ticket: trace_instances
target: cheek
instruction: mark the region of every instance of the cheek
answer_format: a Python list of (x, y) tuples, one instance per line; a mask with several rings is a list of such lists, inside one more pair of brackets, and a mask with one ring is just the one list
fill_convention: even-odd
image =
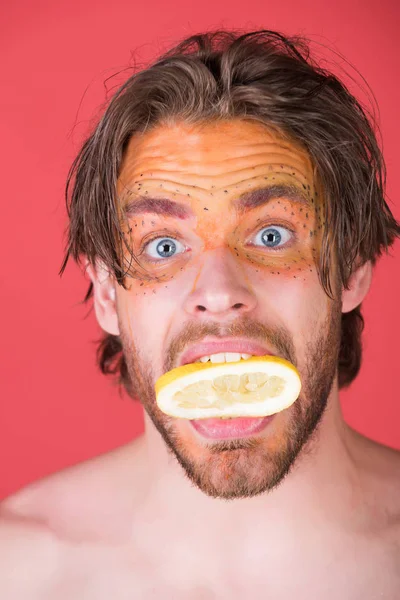
[(140, 352), (144, 359), (149, 360), (156, 363), (160, 348), (160, 341), (166, 339), (169, 323), (171, 323), (177, 309), (177, 301), (181, 291), (173, 279), (172, 283), (149, 282), (145, 283), (134, 279), (129, 279), (130, 291), (122, 291), (118, 305), (119, 316), (122, 321), (122, 325), (132, 344), (140, 348)]
[(278, 321), (290, 332), (296, 347), (300, 352), (305, 343), (312, 338), (316, 330), (324, 320), (327, 310), (327, 298), (319, 281), (318, 274), (313, 261), (304, 257), (288, 260), (287, 258), (279, 265), (271, 263), (262, 267), (257, 266), (251, 274), (247, 271), (254, 291), (259, 301), (262, 312), (267, 312), (267, 319), (273, 313)]

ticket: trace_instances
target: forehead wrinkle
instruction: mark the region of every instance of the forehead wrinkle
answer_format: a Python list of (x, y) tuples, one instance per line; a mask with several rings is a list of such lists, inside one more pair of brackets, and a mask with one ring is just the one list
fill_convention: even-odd
[[(157, 177), (165, 179), (165, 174), (171, 177), (184, 175), (186, 177), (199, 177), (207, 179), (226, 175), (227, 176), (245, 171), (249, 171), (255, 169), (264, 169), (269, 172), (272, 166), (278, 171), (283, 166), (290, 170), (294, 170), (299, 173), (302, 177), (307, 178), (307, 168), (309, 165), (305, 160), (300, 157), (294, 157), (289, 162), (287, 156), (282, 156), (281, 160), (276, 156), (270, 157), (263, 155), (264, 161), (254, 161), (255, 156), (241, 157), (242, 158), (235, 157), (216, 161), (214, 160), (190, 161), (186, 159), (180, 167), (176, 168), (176, 161), (169, 160), (167, 157), (163, 158), (163, 163), (162, 167), (155, 165), (146, 165), (141, 166), (140, 162), (130, 169), (127, 165), (124, 169), (128, 179), (137, 180), (139, 176), (143, 176), (142, 181), (150, 181)], [(239, 167), (229, 169), (221, 168), (223, 163), (232, 162), (244, 161), (247, 157), (249, 160), (248, 164), (244, 164)], [(168, 168), (168, 161), (172, 167), (172, 163), (175, 168)], [(147, 174), (151, 175), (150, 178), (143, 177)], [(124, 176), (123, 171), (120, 176)], [(257, 155), (259, 159), (261, 155)]]
[[(241, 170), (248, 168), (274, 165), (279, 166), (283, 164), (288, 168), (296, 168), (304, 176), (304, 170), (308, 171), (311, 166), (312, 162), (308, 154), (300, 149), (287, 147), (277, 143), (264, 144), (266, 142), (257, 144), (264, 147), (264, 151), (252, 151), (236, 153), (230, 156), (226, 156), (238, 148), (235, 143), (233, 149), (229, 146), (217, 160), (213, 153), (214, 145), (199, 152), (189, 149), (183, 150), (179, 148), (176, 151), (176, 143), (169, 149), (163, 145), (159, 153), (149, 152), (147, 148), (141, 148), (138, 152), (133, 150), (125, 155), (124, 164), (121, 172), (126, 171), (131, 175), (145, 173), (161, 173), (166, 172), (173, 175), (184, 171), (186, 175), (199, 175), (199, 167), (207, 170), (208, 172), (200, 174), (205, 177), (219, 176), (222, 165), (233, 163), (244, 163)], [(161, 160), (161, 168), (157, 167)], [(231, 170), (224, 172), (230, 174)]]
[[(282, 161), (275, 163), (261, 163), (257, 165), (248, 166), (218, 173), (199, 173), (189, 172), (185, 170), (178, 171), (165, 169), (144, 169), (134, 176), (129, 176), (130, 182), (123, 183), (121, 177), (119, 180), (119, 186), (129, 190), (139, 183), (140, 177), (140, 186), (158, 186), (168, 184), (172, 186), (181, 186), (183, 192), (188, 191), (197, 191), (202, 190), (208, 193), (212, 188), (215, 192), (243, 184), (262, 177), (265, 178), (273, 175), (281, 177), (294, 177), (292, 171), (296, 171), (296, 176), (301, 178), (305, 181), (314, 184), (311, 174), (304, 173), (298, 166), (288, 165)], [(218, 182), (219, 177), (224, 177), (226, 180), (222, 182)], [(151, 177), (144, 177), (148, 171)], [(210, 185), (213, 180), (217, 185)], [(249, 173), (247, 178), (244, 173)], [(286, 170), (282, 170), (282, 164)], [(178, 191), (175, 188), (170, 191)], [(273, 171), (270, 167), (274, 167)], [(168, 173), (168, 177), (164, 176)]]
[[(264, 147), (263, 151), (246, 148), (249, 151), (232, 154), (233, 148), (227, 149), (227, 155), (230, 151), (231, 154), (219, 158), (219, 163), (224, 163), (232, 161), (251, 159), (254, 160), (266, 156), (290, 157), (292, 159), (303, 162), (308, 161), (310, 157), (304, 152), (294, 149), (272, 144), (259, 144)], [(145, 160), (149, 163), (156, 162), (161, 159), (168, 163), (175, 163), (180, 161), (183, 157), (186, 163), (192, 162), (196, 164), (203, 161), (204, 156), (207, 160), (213, 150), (213, 147), (201, 150), (196, 152), (192, 149), (184, 151), (180, 150), (174, 153), (175, 146), (167, 151), (165, 147), (156, 155), (154, 152), (148, 153), (144, 150), (139, 150), (139, 158)]]

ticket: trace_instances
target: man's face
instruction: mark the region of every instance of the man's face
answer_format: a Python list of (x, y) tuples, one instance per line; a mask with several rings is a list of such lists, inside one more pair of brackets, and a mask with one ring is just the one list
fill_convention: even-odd
[[(274, 488), (289, 471), (300, 451), (313, 432), (324, 411), (336, 372), (340, 340), (341, 301), (332, 302), (323, 291), (316, 270), (322, 226), (322, 199), (313, 177), (313, 168), (308, 156), (301, 148), (277, 136), (260, 123), (236, 120), (198, 125), (160, 126), (131, 140), (121, 170), (118, 187), (122, 205), (130, 208), (125, 226), (126, 239), (141, 264), (133, 263), (126, 290), (117, 285), (117, 313), (122, 344), (133, 388), (156, 427), (192, 482), (209, 496), (229, 499), (256, 495)], [(302, 394), (291, 407), (275, 415), (263, 431), (251, 437), (222, 440), (203, 438), (186, 419), (173, 418), (161, 412), (156, 403), (154, 384), (159, 376), (178, 365), (182, 352), (207, 337), (248, 338), (263, 344), (275, 354), (292, 362), (299, 370), (302, 382)], [(135, 211), (141, 201), (151, 199), (168, 199), (184, 206), (187, 217)], [(238, 209), (239, 198), (259, 199)], [(270, 187), (281, 193), (266, 201)]]

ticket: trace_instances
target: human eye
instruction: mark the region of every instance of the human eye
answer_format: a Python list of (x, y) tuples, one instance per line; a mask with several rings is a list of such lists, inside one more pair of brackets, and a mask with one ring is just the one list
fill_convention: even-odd
[(278, 225), (272, 224), (259, 230), (255, 238), (257, 240), (266, 247), (273, 250), (277, 250), (291, 245), (290, 241), (296, 237), (294, 232), (286, 227)]
[(180, 242), (174, 238), (166, 236), (158, 236), (144, 242), (140, 250), (140, 255), (146, 252), (146, 259), (151, 262), (156, 263), (160, 262), (164, 259), (173, 258), (179, 248), (185, 250), (185, 246)]

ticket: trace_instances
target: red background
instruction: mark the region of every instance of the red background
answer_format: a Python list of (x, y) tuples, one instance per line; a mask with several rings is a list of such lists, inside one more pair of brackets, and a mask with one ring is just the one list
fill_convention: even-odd
[[(101, 335), (93, 312), (85, 319), (88, 309), (78, 304), (86, 292), (87, 282), (76, 266), (71, 264), (61, 280), (58, 276), (64, 246), (63, 233), (66, 224), (63, 191), (67, 170), (83, 138), (105, 99), (104, 79), (129, 65), (134, 51), (137, 63), (145, 63), (178, 39), (203, 30), (226, 27), (279, 29), (287, 33), (302, 33), (341, 52), (362, 73), (374, 91), (382, 114), (380, 120), (388, 171), (388, 192), (396, 219), (400, 218), (398, 170), (399, 108), (399, 12), (397, 0), (283, 0), (272, 2), (248, 0), (243, 4), (219, 0), (205, 0), (193, 6), (186, 0), (136, 2), (87, 0), (28, 2), (13, 0), (3, 10), (0, 33), (2, 62), (1, 85), (1, 209), (1, 295), (2, 337), (0, 393), (0, 496), (5, 496), (34, 479), (127, 442), (143, 430), (142, 409), (123, 396), (96, 370), (94, 341)], [(400, 332), (398, 315), (400, 254), (398, 241), (389, 256), (380, 261), (364, 310), (366, 320), (364, 364), (358, 380), (341, 396), (346, 420), (365, 435), (400, 449), (398, 383), (398, 343)]]

